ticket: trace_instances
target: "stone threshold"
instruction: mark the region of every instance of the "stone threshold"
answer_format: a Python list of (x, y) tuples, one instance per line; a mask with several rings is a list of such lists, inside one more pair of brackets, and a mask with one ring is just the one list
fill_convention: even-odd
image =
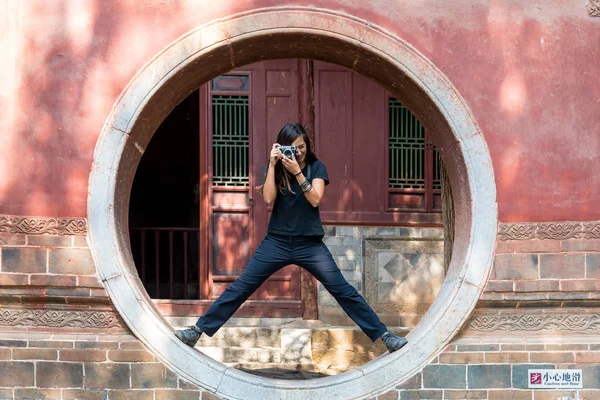
[[(301, 318), (264, 318), (231, 318), (222, 328), (231, 328), (235, 327), (246, 328), (258, 327), (276, 329), (310, 329), (314, 330), (331, 329), (339, 329), (357, 331), (361, 329), (356, 325), (335, 325), (319, 320), (304, 320)], [(197, 317), (164, 317), (174, 329), (178, 329), (192, 325), (197, 321)], [(407, 334), (411, 328), (403, 326), (387, 326), (391, 331)]]

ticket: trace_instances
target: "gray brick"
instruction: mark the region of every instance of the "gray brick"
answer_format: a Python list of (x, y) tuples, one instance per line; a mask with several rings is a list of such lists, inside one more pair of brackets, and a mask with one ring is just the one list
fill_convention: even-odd
[(583, 254), (541, 254), (539, 259), (540, 267), (540, 277), (542, 278), (560, 279), (583, 278), (585, 273), (585, 258)]
[(108, 388), (113, 389), (124, 389), (130, 387), (130, 370), (128, 364), (94, 363), (86, 363), (84, 366), (85, 370), (84, 387), (96, 389), (104, 389)]
[(499, 351), (500, 349), (500, 345), (496, 344), (471, 344), (469, 345), (457, 345), (457, 351), (462, 352), (480, 352)]
[(405, 391), (401, 392), (400, 400), (420, 400), (424, 399), (435, 400), (439, 400), (443, 399), (443, 390), (434, 391), (436, 390), (411, 390), (409, 391)]
[(14, 399), (31, 400), (61, 400), (62, 398), (60, 389), (15, 389), (15, 394)]
[(555, 366), (551, 364), (525, 364), (521, 365), (512, 365), (512, 387), (520, 389), (528, 389), (528, 369), (555, 369)]
[(586, 278), (600, 279), (600, 253), (593, 253), (591, 254), (586, 254)]
[(527, 279), (538, 279), (538, 254), (499, 254), (495, 256), (491, 279), (498, 280)]
[(16, 234), (0, 233), (0, 246), (7, 246), (11, 245), (16, 246), (24, 246), (26, 243), (26, 235), (22, 234)]
[(337, 228), (336, 236), (350, 236), (354, 237), (358, 236), (358, 229), (355, 227), (351, 227), (341, 226)]
[(428, 365), (423, 370), (423, 384), (424, 388), (459, 389), (466, 389), (466, 366), (444, 365)]
[(11, 387), (34, 386), (34, 366), (33, 362), (22, 362), (4, 361), (0, 363), (0, 387)]
[(583, 388), (590, 389), (600, 389), (600, 365), (586, 365), (578, 364), (573, 366), (569, 368), (576, 369), (581, 369), (583, 377)]
[(65, 247), (71, 247), (72, 243), (72, 236), (46, 235), (29, 235), (28, 240), (28, 246)]
[(361, 248), (363, 239), (359, 237), (343, 237), (342, 240), (342, 244), (347, 246), (351, 246), (359, 248)]
[(83, 387), (83, 365), (79, 363), (51, 362), (37, 362), (36, 369), (36, 383), (39, 388), (58, 388), (63, 387), (74, 388)]
[(511, 381), (511, 369), (510, 365), (468, 365), (468, 375), (469, 389), (501, 388), (506, 388), (510, 387)]
[(112, 400), (154, 400), (154, 390), (111, 390), (109, 393), (109, 399)]
[(50, 273), (65, 274), (94, 275), (96, 271), (91, 254), (90, 249), (51, 249), (49, 253), (48, 269)]
[(131, 368), (132, 388), (177, 388), (177, 376), (162, 364), (156, 363), (144, 363), (142, 364), (132, 364)]
[(181, 390), (156, 390), (155, 397), (156, 400), (198, 400), (201, 392), (197, 391)]
[(9, 339), (7, 340), (0, 340), (0, 347), (27, 347), (27, 342), (22, 340), (13, 340)]
[(399, 231), (395, 228), (387, 227), (377, 227), (377, 235), (383, 237), (396, 237), (401, 235), (399, 235)]
[(457, 391), (449, 390), (444, 390), (444, 400), (457, 399), (461, 399), (459, 400), (468, 399), (473, 399), (488, 400), (488, 394), (486, 390), (479, 390), (475, 391), (469, 390), (455, 390)]
[(48, 250), (43, 248), (3, 248), (1, 253), (2, 261), (1, 265), (3, 272), (41, 273), (46, 272), (46, 263)]
[(76, 389), (68, 390), (62, 389), (62, 400), (106, 400), (108, 395), (107, 391), (103, 390), (96, 390)]
[(377, 228), (375, 227), (358, 227), (358, 233), (360, 237), (372, 237), (377, 235)]

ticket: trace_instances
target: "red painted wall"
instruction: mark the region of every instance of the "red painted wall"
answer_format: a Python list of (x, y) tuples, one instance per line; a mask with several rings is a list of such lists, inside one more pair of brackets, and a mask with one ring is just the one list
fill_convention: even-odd
[[(518, 2), (510, 0), (394, 1), (357, 1), (330, 0), (319, 2), (319, 6), (361, 17), (385, 28), (409, 42), (437, 65), (462, 93), (478, 121), (490, 148), (496, 175), (500, 221), (600, 220), (600, 164), (597, 159), (600, 148), (600, 18), (589, 17), (584, 2), (577, 0), (557, 0), (542, 2)], [(238, 12), (267, 6), (290, 5), (314, 5), (314, 2), (250, 1), (191, 1), (86, 0), (56, 1), (31, 0), (24, 2), (3, 2), (0, 24), (8, 35), (0, 44), (3, 60), (0, 66), (0, 214), (85, 217), (87, 185), (95, 144), (103, 123), (120, 92), (140, 67), (176, 38), (203, 23)]]

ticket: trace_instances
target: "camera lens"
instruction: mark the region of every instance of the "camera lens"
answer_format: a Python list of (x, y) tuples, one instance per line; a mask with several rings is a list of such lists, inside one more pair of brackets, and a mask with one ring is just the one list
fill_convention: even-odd
[(283, 155), (287, 157), (288, 158), (292, 158), (292, 153), (291, 149), (286, 149), (283, 151)]

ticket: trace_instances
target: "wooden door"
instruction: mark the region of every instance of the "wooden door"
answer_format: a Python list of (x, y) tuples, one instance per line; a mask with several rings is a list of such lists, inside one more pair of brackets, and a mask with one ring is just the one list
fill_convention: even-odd
[[(280, 128), (287, 122), (297, 120), (298, 110), (297, 89), (297, 60), (279, 60), (258, 63), (229, 73), (215, 79), (203, 88), (204, 99), (201, 103), (201, 113), (207, 115), (204, 134), (205, 164), (200, 167), (206, 174), (206, 199), (202, 213), (207, 253), (200, 273), (204, 277), (201, 294), (203, 299), (214, 300), (239, 276), (265, 234), (270, 211), (255, 188), (262, 184), (264, 169), (260, 165), (266, 165), (270, 148)], [(249, 299), (240, 315), (253, 316), (282, 316), (291, 317), (302, 316), (303, 309), (300, 293), (300, 274), (297, 266), (288, 266), (275, 274), (260, 287)]]

